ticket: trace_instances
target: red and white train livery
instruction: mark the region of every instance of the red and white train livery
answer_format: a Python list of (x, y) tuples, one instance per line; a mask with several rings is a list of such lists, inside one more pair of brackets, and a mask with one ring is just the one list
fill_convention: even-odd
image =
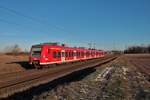
[(101, 50), (89, 49), (73, 47), (68, 47), (63, 45), (59, 45), (55, 43), (42, 43), (44, 44), (34, 45), (32, 47), (30, 53), (29, 59), (29, 63), (33, 65), (44, 65), (58, 63), (62, 63), (74, 61), (80, 60), (91, 59), (101, 57), (103, 57), (105, 53), (103, 53), (105, 52)]

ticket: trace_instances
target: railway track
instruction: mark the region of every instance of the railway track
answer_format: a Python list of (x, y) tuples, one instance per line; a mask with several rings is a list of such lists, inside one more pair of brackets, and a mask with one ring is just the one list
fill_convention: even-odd
[(71, 74), (73, 72), (88, 68), (93, 67), (95, 67), (101, 64), (103, 64), (115, 59), (118, 56), (109, 56), (102, 58), (98, 59), (88, 60), (89, 61), (78, 62), (71, 64), (60, 65), (55, 67), (46, 69), (38, 70), (34, 69), (26, 71), (14, 73), (10, 73), (6, 75), (1, 75), (0, 78), (0, 98), (4, 98), (9, 96), (17, 92), (19, 92), (23, 91), (32, 87), (38, 86), (38, 85), (47, 83), (54, 80), (64, 76), (67, 75)]

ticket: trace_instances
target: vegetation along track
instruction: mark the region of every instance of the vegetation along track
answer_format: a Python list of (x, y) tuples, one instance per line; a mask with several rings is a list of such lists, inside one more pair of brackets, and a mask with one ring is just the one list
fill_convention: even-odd
[(24, 71), (16, 73), (17, 74), (13, 73), (8, 75), (0, 76), (0, 98), (8, 97), (9, 96), (17, 92), (20, 92), (35, 86), (49, 82), (55, 79), (57, 79), (64, 76), (72, 73), (73, 72), (88, 68), (93, 67), (95, 67), (101, 64), (107, 63), (108, 62), (118, 57), (116, 56), (106, 56), (106, 57), (98, 59), (96, 59), (85, 61), (74, 63), (72, 64), (60, 65), (52, 68), (40, 70), (33, 69), (28, 71)]

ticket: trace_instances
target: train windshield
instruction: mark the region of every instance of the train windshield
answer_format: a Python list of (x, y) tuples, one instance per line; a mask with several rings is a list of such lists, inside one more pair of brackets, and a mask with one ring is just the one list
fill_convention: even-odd
[(41, 54), (41, 47), (32, 47), (31, 55), (34, 57), (39, 57)]

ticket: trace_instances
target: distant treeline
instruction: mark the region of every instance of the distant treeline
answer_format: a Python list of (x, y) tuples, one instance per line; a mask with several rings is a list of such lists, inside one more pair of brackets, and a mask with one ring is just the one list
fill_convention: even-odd
[(134, 46), (128, 47), (125, 51), (124, 49), (124, 53), (150, 53), (150, 45), (146, 46)]
[(15, 44), (16, 45), (9, 46), (5, 48), (5, 54), (10, 55), (28, 55), (30, 53), (27, 51), (23, 51), (20, 47), (19, 45)]

